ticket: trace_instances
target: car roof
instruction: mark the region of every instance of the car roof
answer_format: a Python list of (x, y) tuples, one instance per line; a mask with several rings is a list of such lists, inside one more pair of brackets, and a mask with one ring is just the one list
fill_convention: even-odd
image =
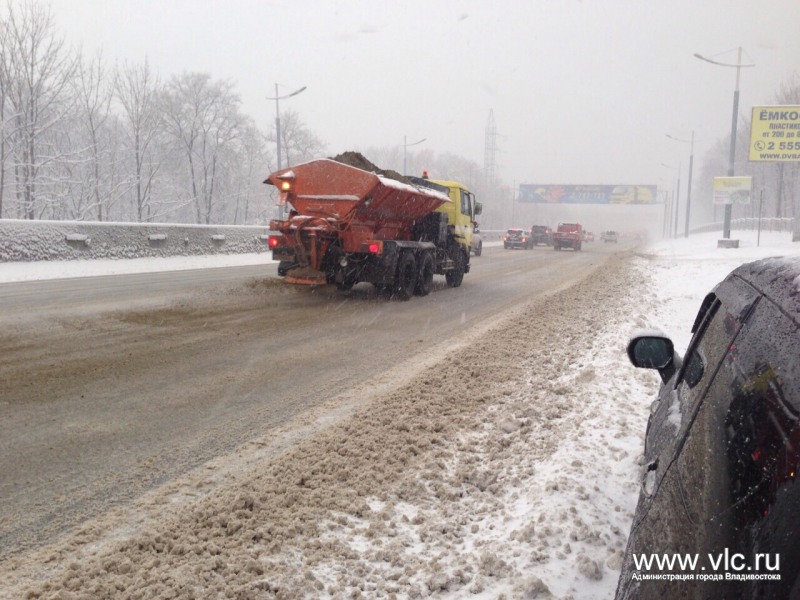
[(734, 270), (728, 277), (737, 277), (747, 282), (772, 301), (790, 318), (797, 324), (800, 324), (800, 255), (790, 257), (773, 257), (744, 264)]

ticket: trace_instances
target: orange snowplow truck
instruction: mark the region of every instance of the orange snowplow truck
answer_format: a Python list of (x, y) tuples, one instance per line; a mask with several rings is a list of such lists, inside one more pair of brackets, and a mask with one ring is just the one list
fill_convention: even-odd
[(278, 188), (281, 202), (292, 206), (287, 220), (271, 220), (270, 229), (278, 233), (268, 238), (274, 259), (279, 261), (278, 274), (285, 277), (287, 282), (302, 284), (335, 284), (339, 289), (348, 290), (358, 282), (367, 282), (401, 300), (407, 300), (414, 294), (422, 296), (431, 293), (434, 275), (444, 275), (449, 286), (458, 287), (469, 270), (470, 248), (476, 215), (480, 213), (480, 205), (462, 184), (411, 177), (390, 178), (330, 159), (319, 159), (271, 173), (265, 182)]

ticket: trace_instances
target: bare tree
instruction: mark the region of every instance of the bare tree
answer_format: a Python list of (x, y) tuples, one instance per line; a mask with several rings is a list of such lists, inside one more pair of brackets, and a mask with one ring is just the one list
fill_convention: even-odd
[(265, 146), (266, 142), (265, 136), (258, 130), (253, 122), (248, 119), (246, 125), (242, 127), (236, 161), (238, 168), (233, 171), (235, 181), (233, 186), (235, 199), (232, 222), (236, 225), (240, 220), (244, 224), (248, 224), (252, 198), (264, 195), (261, 175), (265, 172), (267, 163)]
[(133, 156), (134, 169), (133, 176), (134, 202), (138, 222), (149, 221), (153, 216), (153, 208), (151, 204), (153, 185), (162, 163), (156, 157), (155, 145), (162, 120), (159, 110), (158, 99), (160, 88), (159, 80), (150, 70), (149, 63), (146, 59), (143, 64), (135, 66), (125, 65), (117, 74), (115, 81), (115, 92), (122, 109), (127, 141)]
[(79, 60), (73, 82), (78, 111), (78, 118), (86, 141), (85, 148), (73, 149), (80, 152), (82, 161), (85, 165), (83, 181), (84, 187), (89, 191), (90, 209), (94, 211), (98, 221), (104, 221), (104, 209), (112, 200), (113, 186), (107, 177), (101, 176), (101, 170), (112, 170), (110, 148), (101, 147), (104, 137), (103, 133), (109, 121), (112, 88), (108, 82), (102, 60), (102, 56), (98, 54), (88, 63)]
[[(281, 146), (286, 159), (287, 166), (320, 157), (325, 151), (325, 145), (302, 121), (297, 112), (290, 110), (284, 112), (281, 116)], [(269, 139), (275, 142), (275, 132), (273, 128)]]
[(189, 183), (197, 223), (210, 223), (221, 197), (217, 187), (224, 175), (218, 172), (224, 153), (231, 150), (231, 146), (238, 136), (241, 118), (238, 108), (239, 99), (232, 89), (232, 85), (226, 81), (213, 82), (207, 74), (189, 73), (172, 79), (166, 89), (164, 100), (164, 117), (167, 130), (181, 150), (189, 173)]
[(63, 39), (56, 36), (51, 12), (31, 1), (16, 8), (10, 1), (1, 39), (3, 44), (2, 78), (5, 95), (5, 109), (11, 113), (13, 155), (18, 209), (24, 218), (35, 219), (37, 204), (48, 201), (46, 187), (49, 183), (46, 179), (47, 171), (60, 157), (60, 152), (48, 137), (72, 108), (68, 85), (74, 73), (76, 61), (72, 53), (65, 48)]
[[(777, 193), (775, 217), (792, 216), (796, 218), (799, 214), (797, 204), (800, 198), (800, 191), (797, 186), (800, 181), (800, 166), (797, 162), (791, 163), (779, 162), (774, 164)], [(783, 83), (776, 95), (776, 101), (778, 105), (800, 105), (800, 74), (795, 74), (793, 78)]]
[(13, 126), (13, 120), (7, 112), (8, 75), (10, 71), (9, 66), (9, 30), (4, 19), (0, 24), (0, 218), (4, 217), (3, 213), (6, 182), (6, 166), (8, 155), (8, 137), (10, 133), (9, 128)]

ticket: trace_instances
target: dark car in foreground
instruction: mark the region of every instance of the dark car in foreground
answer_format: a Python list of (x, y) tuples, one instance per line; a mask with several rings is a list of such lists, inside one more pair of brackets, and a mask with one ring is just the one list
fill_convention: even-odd
[(508, 229), (503, 239), (505, 249), (513, 248), (528, 249), (532, 248), (532, 242), (529, 234), (524, 229)]
[(663, 382), (659, 395), (652, 406), (646, 434), (641, 489), (616, 594), (616, 599), (685, 598), (735, 598), (784, 599), (800, 598), (800, 483), (797, 478), (800, 461), (800, 257), (766, 259), (738, 267), (706, 296), (692, 327), (693, 336), (683, 359), (676, 355), (670, 338), (658, 332), (639, 332), (632, 337), (627, 352), (634, 366), (658, 370)]

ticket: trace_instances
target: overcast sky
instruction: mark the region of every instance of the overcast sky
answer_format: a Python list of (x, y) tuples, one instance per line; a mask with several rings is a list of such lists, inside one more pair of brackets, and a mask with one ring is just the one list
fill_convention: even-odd
[(735, 64), (737, 47), (743, 46), (743, 61), (757, 66), (741, 70), (740, 114), (748, 116), (752, 105), (773, 104), (777, 89), (800, 71), (800, 2), (796, 0), (403, 0), (52, 0), (55, 22), (69, 42), (91, 53), (102, 47), (107, 62), (148, 60), (162, 79), (191, 70), (234, 81), (246, 111), (266, 131), (275, 118), (275, 82), (283, 95), (306, 85), (305, 92), (281, 103), (281, 109), (293, 109), (326, 144), (331, 154), (427, 138), (421, 147), (460, 154), (483, 165), (486, 122), (491, 108), (496, 120), (499, 175), (510, 183), (664, 183), (677, 175), (660, 164), (664, 163), (688, 170), (689, 145), (669, 140), (667, 134), (688, 139), (695, 130), (695, 159), (730, 131), (736, 69), (711, 65), (692, 56), (696, 53)]

